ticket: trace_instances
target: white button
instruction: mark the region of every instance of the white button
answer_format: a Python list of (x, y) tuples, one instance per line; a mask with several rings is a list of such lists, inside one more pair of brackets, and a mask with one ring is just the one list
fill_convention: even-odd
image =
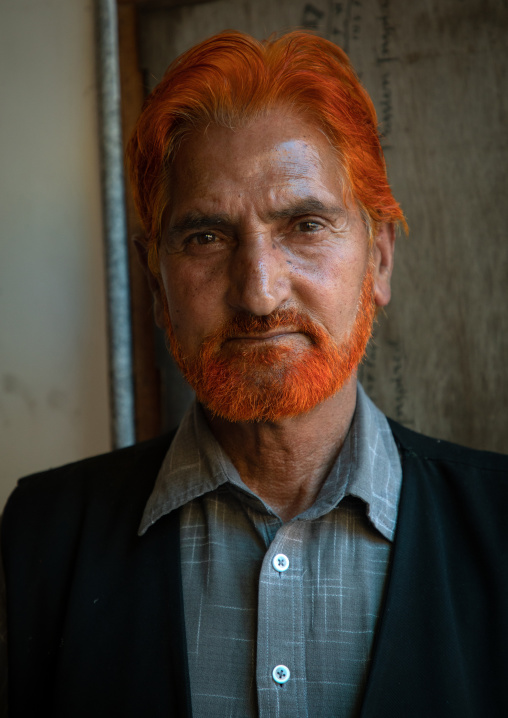
[(272, 559), (272, 564), (275, 570), (279, 572), (283, 572), (287, 570), (289, 566), (289, 560), (287, 556), (283, 554), (278, 554)]
[(279, 665), (274, 668), (272, 672), (272, 676), (275, 682), (279, 684), (283, 684), (289, 680), (290, 676), (290, 672), (288, 668), (284, 665)]

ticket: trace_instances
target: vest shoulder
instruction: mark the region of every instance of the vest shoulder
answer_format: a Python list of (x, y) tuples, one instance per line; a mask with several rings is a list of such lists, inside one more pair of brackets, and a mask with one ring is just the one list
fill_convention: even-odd
[(503, 454), (469, 448), (449, 441), (433, 438), (407, 428), (388, 417), (389, 424), (399, 449), (403, 455), (417, 457), (426, 461), (461, 465), (482, 471), (504, 474), (508, 481), (508, 456)]
[(36, 507), (40, 501), (41, 506), (47, 506), (53, 502), (58, 504), (71, 497), (88, 497), (116, 492), (120, 488), (124, 491), (133, 486), (154, 482), (158, 471), (171, 442), (172, 435), (164, 435), (150, 440), (30, 475), (19, 480), (17, 486), (8, 500), (5, 511), (6, 515), (20, 505), (26, 508), (30, 505)]

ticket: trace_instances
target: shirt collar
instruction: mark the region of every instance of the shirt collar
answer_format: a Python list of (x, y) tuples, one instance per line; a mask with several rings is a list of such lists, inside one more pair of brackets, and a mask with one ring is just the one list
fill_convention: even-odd
[(210, 430), (200, 405), (194, 400), (184, 416), (161, 466), (152, 492), (146, 505), (138, 533), (141, 535), (160, 518), (190, 501), (206, 493), (214, 490), (229, 481), (231, 470), (236, 471)]
[[(394, 439), (385, 416), (375, 406), (358, 383), (356, 410), (342, 449), (313, 506), (296, 518), (309, 520), (321, 517), (337, 506), (345, 495), (354, 495), (365, 502), (369, 519), (385, 538), (393, 541), (402, 474), (400, 460)], [(232, 463), (211, 432), (200, 405), (195, 401), (185, 415), (166, 455), (145, 508), (138, 534), (143, 535), (158, 519), (194, 499), (227, 484), (242, 492), (250, 503), (253, 499), (258, 507), (271, 511), (244, 483)]]
[(378, 409), (365, 393), (362, 386), (358, 383), (357, 400), (354, 418), (345, 443), (337, 459), (334, 469), (337, 475), (347, 474), (347, 483), (343, 495), (354, 495), (365, 502), (369, 519), (385, 538), (392, 541), (394, 536), (402, 478), (402, 468), (399, 453), (392, 433), (385, 415)]

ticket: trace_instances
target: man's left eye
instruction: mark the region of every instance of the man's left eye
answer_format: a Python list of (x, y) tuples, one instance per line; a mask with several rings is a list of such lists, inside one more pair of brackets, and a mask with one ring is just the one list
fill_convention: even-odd
[(297, 231), (306, 232), (313, 232), (317, 231), (323, 227), (318, 222), (310, 221), (301, 221), (296, 226)]

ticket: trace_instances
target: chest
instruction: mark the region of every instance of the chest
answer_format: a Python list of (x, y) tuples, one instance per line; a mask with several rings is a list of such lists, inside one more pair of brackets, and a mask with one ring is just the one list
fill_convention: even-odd
[(270, 717), (355, 715), (364, 690), (375, 631), (386, 580), (391, 544), (378, 533), (367, 519), (363, 502), (348, 496), (338, 507), (319, 519), (294, 521), (283, 525), (278, 518), (243, 505), (229, 493), (194, 500), (182, 510), (180, 531), (185, 618), (193, 710), (197, 715), (224, 716), (233, 708), (233, 715)]

